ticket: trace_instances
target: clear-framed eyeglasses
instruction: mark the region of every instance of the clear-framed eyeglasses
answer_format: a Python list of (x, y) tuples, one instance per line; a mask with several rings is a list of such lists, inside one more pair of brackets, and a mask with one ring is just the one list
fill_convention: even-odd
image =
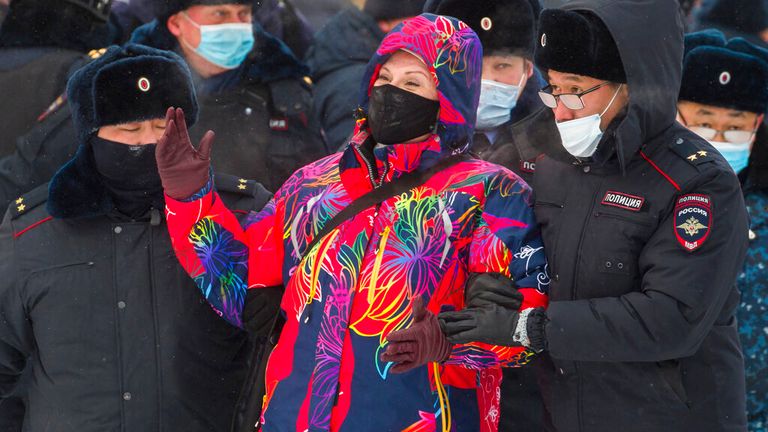
[[(702, 138), (709, 141), (713, 141), (716, 136), (721, 132), (724, 139), (724, 141), (733, 144), (740, 144), (749, 142), (756, 133), (758, 125), (758, 122), (756, 118), (754, 127), (750, 130), (719, 130), (714, 128), (701, 126), (685, 126), (690, 130)], [(679, 111), (678, 114), (685, 125), (687, 125), (687, 121)]]
[(573, 110), (582, 110), (585, 106), (582, 96), (597, 90), (602, 87), (610, 83), (610, 81), (606, 81), (579, 93), (564, 93), (555, 95), (551, 93), (552, 86), (549, 85), (541, 89), (538, 94), (545, 106), (554, 109), (557, 107), (558, 98), (566, 108)]
[(688, 129), (706, 140), (712, 141), (721, 131), (724, 138), (725, 142), (736, 144), (744, 143), (750, 141), (755, 132), (752, 130), (727, 130), (723, 131), (707, 127), (693, 126)]

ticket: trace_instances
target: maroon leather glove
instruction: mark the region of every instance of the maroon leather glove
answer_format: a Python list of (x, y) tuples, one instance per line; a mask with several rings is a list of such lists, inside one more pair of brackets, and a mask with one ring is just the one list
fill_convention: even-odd
[(380, 357), (381, 361), (397, 363), (389, 370), (393, 373), (403, 373), (431, 362), (442, 362), (448, 359), (452, 350), (452, 344), (448, 342), (440, 327), (436, 316), (425, 308), (423, 299), (419, 296), (412, 300), (412, 308), (413, 324), (408, 328), (390, 333), (387, 337), (389, 344), (386, 350)]
[(170, 107), (166, 115), (166, 129), (164, 135), (158, 142), (156, 152), (156, 158), (159, 172), (165, 192), (168, 196), (178, 200), (187, 199), (202, 189), (209, 182), (210, 160), (211, 149), (215, 135), (212, 131), (208, 131), (201, 140), (197, 150), (193, 146), (190, 139), (183, 110), (179, 108)]

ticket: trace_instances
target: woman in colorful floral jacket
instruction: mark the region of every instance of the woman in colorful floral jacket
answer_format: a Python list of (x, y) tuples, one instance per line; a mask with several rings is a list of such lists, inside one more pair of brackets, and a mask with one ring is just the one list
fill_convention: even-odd
[[(253, 292), (280, 285), (286, 287), (281, 306), (286, 322), (267, 367), (262, 431), (436, 431), (496, 430), (500, 367), (524, 365), (533, 353), (519, 347), (501, 347), (481, 343), (450, 345), (438, 328), (435, 313), (464, 308), (466, 280), (471, 273), (498, 273), (514, 279), (521, 295), (521, 309), (546, 305), (548, 279), (542, 244), (532, 210), (530, 188), (512, 172), (496, 165), (469, 157), (434, 174), (427, 182), (355, 214), (308, 249), (325, 224), (354, 200), (413, 171), (424, 172), (452, 155), (468, 151), (478, 103), (482, 53), (478, 38), (462, 21), (426, 14), (404, 22), (385, 38), (365, 73), (363, 93), (361, 117), (347, 149), (302, 168), (285, 183), (268, 206), (241, 225), (218, 197), (208, 172), (212, 133), (207, 134), (196, 151), (188, 140), (180, 111), (169, 110), (169, 125), (157, 155), (167, 199), (168, 222), (177, 256), (218, 313), (236, 326), (245, 326)], [(418, 328), (430, 337), (393, 344), (387, 336)], [(420, 129), (426, 116), (429, 132)]]

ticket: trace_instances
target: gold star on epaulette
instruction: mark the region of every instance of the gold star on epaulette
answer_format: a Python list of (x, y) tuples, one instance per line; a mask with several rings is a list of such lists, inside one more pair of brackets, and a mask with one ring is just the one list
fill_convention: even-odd
[(246, 190), (247, 189), (247, 185), (245, 184), (240, 184), (239, 186), (238, 184), (238, 189), (242, 190)]
[(695, 161), (697, 158), (697, 154), (693, 154), (687, 157), (687, 159), (691, 161)]
[(242, 184), (247, 183), (247, 180), (242, 178), (241, 178), (237, 181)]
[(311, 86), (313, 83), (312, 79), (308, 76), (304, 76), (303, 79), (306, 84)]
[(698, 151), (697, 154), (700, 156), (705, 157), (709, 154), (708, 153), (707, 151), (700, 150), (702, 151)]
[(15, 205), (16, 204), (18, 205), (23, 203), (24, 199), (25, 198), (21, 197), (19, 198), (15, 201)]
[(22, 212), (26, 209), (26, 205), (24, 204), (20, 204), (19, 206), (18, 204), (17, 210), (18, 212)]
[(97, 49), (91, 50), (88, 54), (88, 56), (92, 59), (97, 59), (103, 55), (107, 50), (106, 48), (102, 48), (102, 49), (95, 50)]

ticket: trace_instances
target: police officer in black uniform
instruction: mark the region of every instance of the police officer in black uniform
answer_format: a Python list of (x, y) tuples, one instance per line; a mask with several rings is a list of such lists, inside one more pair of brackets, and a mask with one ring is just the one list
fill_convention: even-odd
[[(155, 143), (163, 133), (167, 106), (183, 107), (191, 124), (195, 122), (198, 107), (189, 71), (181, 58), (172, 53), (137, 45), (109, 48), (102, 57), (76, 72), (68, 86), (68, 98), (75, 120), (79, 145), (77, 153), (49, 182), (15, 200), (0, 226), (0, 396), (0, 405), (12, 393), (24, 368), (28, 379), (20, 389), (28, 400), (24, 431), (231, 431), (236, 413), (248, 399), (250, 365), (257, 360), (257, 342), (246, 333), (223, 322), (202, 298), (174, 255), (164, 219), (164, 198), (154, 155)], [(223, 199), (243, 213), (260, 209), (271, 196), (258, 182), (217, 174), (216, 185)], [(276, 314), (281, 293), (272, 291), (258, 297), (248, 296), (245, 309), (269, 322)]]
[(85, 63), (89, 51), (109, 45), (111, 38), (107, 22), (112, 0), (12, 0), (6, 19), (0, 28), (0, 115), (0, 158), (9, 155), (14, 151), (16, 139), (33, 127), (37, 119), (62, 92), (70, 75)]
[(541, 10), (540, 0), (488, 0), (469, 2), (462, 0), (443, 0), (434, 4), (428, 12), (457, 17), (466, 23), (478, 34), (483, 46), (483, 78), (475, 134), (473, 138), (472, 152), (481, 158), (506, 167), (516, 173), (528, 183), (532, 183), (536, 160), (543, 152), (535, 146), (540, 139), (532, 139), (532, 132), (556, 134), (551, 114), (538, 96), (538, 91), (546, 84), (533, 63), (537, 21)]
[[(196, 143), (208, 129), (217, 131), (219, 144), (214, 151), (213, 165), (218, 171), (256, 180), (271, 190), (275, 190), (297, 169), (328, 154), (319, 127), (312, 114), (311, 87), (306, 68), (282, 42), (251, 23), (251, 0), (164, 0), (159, 6), (159, 18), (135, 30), (131, 42), (176, 52), (182, 56), (190, 66), (200, 104), (199, 123), (189, 131)], [(20, 139), (16, 153), (0, 161), (0, 207), (17, 196), (49, 180), (55, 171), (74, 154), (74, 133), (66, 104), (60, 100), (43, 116), (44, 120)], [(235, 34), (230, 33), (233, 26), (239, 27)]]
[(541, 99), (553, 109), (562, 140), (545, 143), (546, 156), (539, 160), (534, 178), (535, 210), (541, 226), (551, 277), (549, 309), (528, 309), (518, 313), (493, 304), (440, 315), (452, 342), (476, 341), (525, 346), (544, 353), (541, 369), (542, 393), (551, 421), (547, 431), (746, 431), (743, 362), (734, 315), (740, 297), (734, 285), (748, 244), (748, 221), (737, 175), (711, 145), (675, 121), (677, 92), (680, 86), (683, 49), (682, 28), (677, 1), (575, 0), (558, 9), (542, 11), (535, 59), (539, 67), (548, 70), (549, 85)]

